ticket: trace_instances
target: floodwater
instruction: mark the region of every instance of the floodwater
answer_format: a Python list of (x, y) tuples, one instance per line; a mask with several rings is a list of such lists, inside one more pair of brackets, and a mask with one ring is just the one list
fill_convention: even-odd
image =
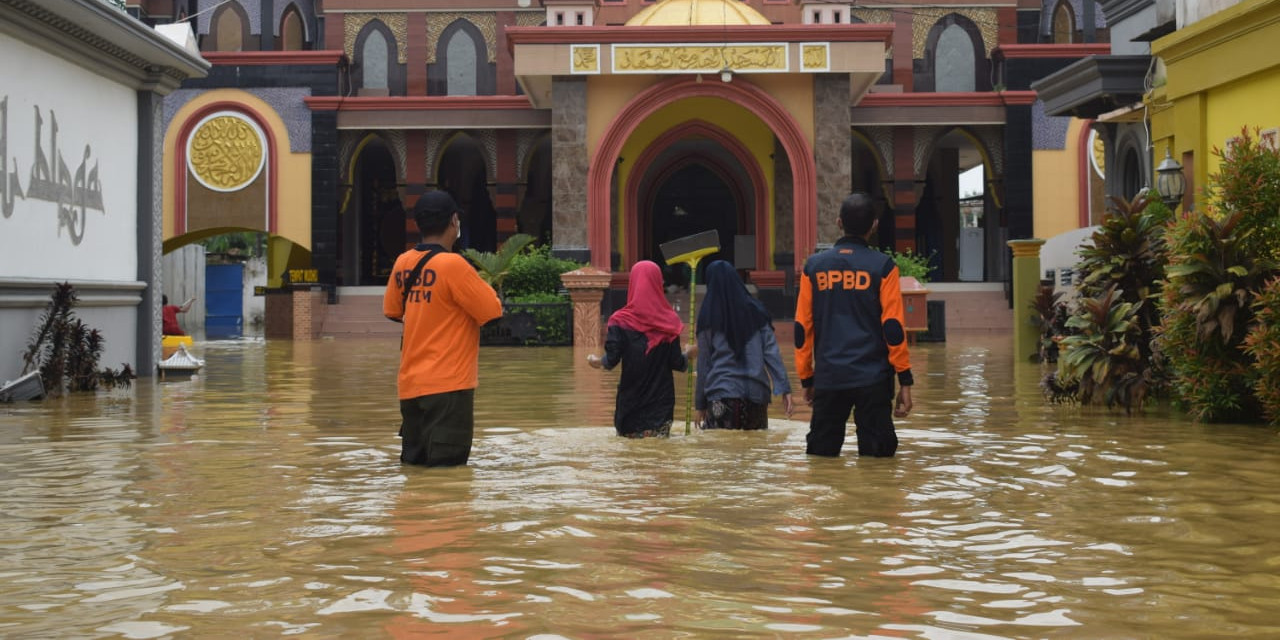
[(841, 459), (806, 458), (804, 414), (759, 433), (708, 432), (645, 442), (616, 438), (610, 425), (615, 374), (588, 369), (572, 349), (484, 349), (472, 465), (455, 469), (406, 468), (398, 462), (395, 340), (210, 342), (196, 345), (209, 364), (190, 381), (140, 380), (132, 390), (0, 407), (0, 637), (625, 638), (1180, 638), (1280, 636), (1280, 440), (1275, 429), (1255, 426), (1199, 426), (1164, 410), (1138, 417), (1043, 403), (1034, 365), (1013, 365), (1008, 337), (953, 337), (950, 343), (915, 347), (916, 411), (899, 425), (901, 445), (897, 459), (857, 459), (851, 438)]

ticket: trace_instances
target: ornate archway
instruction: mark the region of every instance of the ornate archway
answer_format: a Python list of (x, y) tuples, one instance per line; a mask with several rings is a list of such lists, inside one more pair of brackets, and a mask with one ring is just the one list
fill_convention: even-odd
[(734, 82), (697, 82), (693, 77), (678, 77), (660, 82), (637, 94), (616, 115), (601, 138), (592, 156), (588, 172), (588, 241), (593, 267), (610, 269), (611, 242), (610, 196), (614, 168), (622, 148), (637, 126), (661, 108), (674, 102), (693, 97), (708, 97), (725, 99), (744, 107), (767, 125), (778, 139), (789, 159), (792, 168), (794, 199), (795, 270), (799, 268), (816, 245), (816, 168), (811, 143), (797, 122), (779, 101), (758, 86), (741, 79)]
[(635, 163), (631, 179), (627, 181), (624, 210), (633, 214), (626, 217), (626, 243), (624, 259), (633, 263), (642, 253), (640, 221), (641, 201), (640, 193), (643, 179), (660, 155), (678, 141), (692, 137), (702, 137), (717, 143), (732, 155), (746, 172), (752, 186), (754, 211), (750, 212), (754, 220), (756, 233), (756, 256), (766, 265), (769, 261), (769, 249), (772, 245), (772, 226), (769, 222), (767, 184), (764, 173), (759, 164), (743, 143), (726, 130), (703, 120), (691, 120), (667, 130), (649, 145)]

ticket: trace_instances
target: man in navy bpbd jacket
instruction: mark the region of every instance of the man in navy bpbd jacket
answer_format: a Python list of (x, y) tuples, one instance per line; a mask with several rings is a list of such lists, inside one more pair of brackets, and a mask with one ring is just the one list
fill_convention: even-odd
[[(867, 239), (876, 232), (878, 224), (869, 195), (855, 192), (843, 201), (838, 222), (845, 235), (833, 247), (810, 257), (804, 266), (796, 308), (795, 359), (806, 402), (813, 407), (806, 453), (821, 456), (838, 456), (845, 440), (846, 424), (852, 411), (860, 456), (892, 457), (898, 444), (893, 417), (906, 417), (912, 408), (911, 389), (913, 382), (908, 353), (898, 269), (892, 258), (868, 246)], [(894, 404), (895, 376), (900, 389)]]

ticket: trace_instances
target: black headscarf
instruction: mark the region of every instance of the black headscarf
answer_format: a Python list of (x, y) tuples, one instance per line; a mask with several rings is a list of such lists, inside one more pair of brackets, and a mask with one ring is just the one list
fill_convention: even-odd
[(733, 266), (725, 260), (716, 260), (707, 265), (705, 272), (707, 292), (697, 317), (696, 330), (700, 332), (708, 329), (721, 332), (735, 353), (740, 356), (746, 344), (761, 328), (771, 322), (770, 316), (760, 301), (751, 296)]

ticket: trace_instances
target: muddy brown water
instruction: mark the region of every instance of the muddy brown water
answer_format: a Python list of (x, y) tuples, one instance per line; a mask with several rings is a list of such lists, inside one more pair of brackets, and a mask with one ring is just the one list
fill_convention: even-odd
[(0, 636), (17, 637), (706, 638), (1180, 638), (1280, 636), (1280, 438), (1274, 428), (1232, 425), (1201, 426), (1163, 409), (1136, 417), (1043, 403), (1034, 365), (1013, 365), (1008, 338), (978, 336), (915, 347), (916, 411), (899, 425), (901, 452), (892, 460), (857, 459), (851, 439), (839, 459), (809, 459), (803, 453), (806, 414), (775, 421), (766, 433), (677, 433), (667, 441), (617, 439), (610, 425), (615, 374), (591, 370), (572, 349), (485, 348), (482, 352), (476, 443), (470, 467), (444, 470), (406, 468), (398, 462), (395, 340), (207, 342), (195, 347), (209, 364), (190, 381), (140, 380), (132, 390), (0, 407), (0, 547)]

